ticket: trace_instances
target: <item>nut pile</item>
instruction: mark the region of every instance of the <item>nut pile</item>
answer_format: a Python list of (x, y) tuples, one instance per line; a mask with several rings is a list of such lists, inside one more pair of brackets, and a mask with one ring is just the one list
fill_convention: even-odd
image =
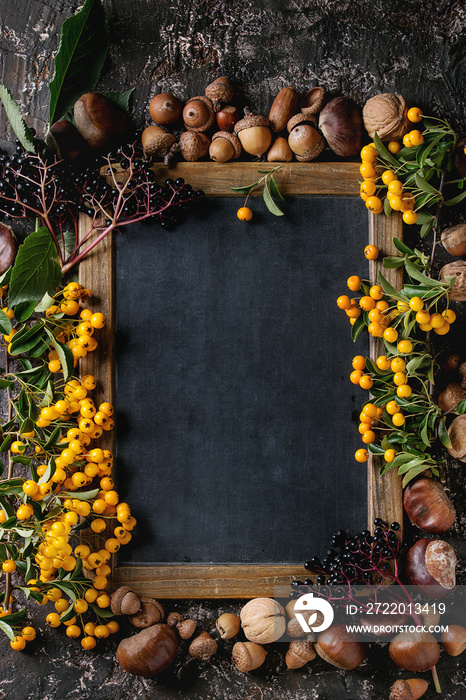
[(284, 87), (275, 98), (271, 106), (268, 116), (253, 114), (247, 106), (243, 115), (236, 104), (233, 85), (227, 77), (219, 77), (205, 89), (205, 95), (191, 97), (184, 106), (176, 96), (170, 93), (157, 94), (151, 101), (149, 107), (150, 116), (155, 123), (144, 130), (142, 138), (146, 156), (163, 159), (168, 165), (178, 151), (185, 161), (195, 161), (207, 157), (216, 162), (226, 162), (239, 158), (243, 152), (258, 158), (266, 157), (269, 162), (311, 161), (318, 157), (327, 145), (339, 156), (350, 159), (360, 151), (362, 140), (362, 117), (358, 107), (350, 98), (340, 97), (331, 100), (324, 106), (326, 99), (324, 87), (314, 87), (301, 97), (293, 87)]

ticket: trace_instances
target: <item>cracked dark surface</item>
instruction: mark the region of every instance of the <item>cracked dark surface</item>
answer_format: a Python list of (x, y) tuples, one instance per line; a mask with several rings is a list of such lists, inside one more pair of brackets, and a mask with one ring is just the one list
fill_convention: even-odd
[[(454, 126), (464, 132), (466, 121), (466, 41), (464, 33), (466, 6), (463, 0), (437, 2), (365, 0), (267, 0), (188, 0), (176, 3), (165, 0), (103, 0), (109, 16), (111, 45), (101, 84), (102, 89), (125, 90), (135, 86), (133, 105), (137, 123), (142, 126), (148, 119), (147, 103), (156, 92), (172, 91), (183, 99), (203, 92), (206, 85), (218, 75), (228, 75), (243, 92), (244, 102), (259, 112), (266, 112), (279, 89), (289, 83), (302, 92), (319, 83), (332, 93), (350, 95), (361, 107), (367, 98), (384, 90), (402, 93), (410, 105), (419, 105), (425, 112), (449, 118)], [(413, 675), (398, 670), (389, 659), (387, 649), (373, 644), (364, 663), (352, 673), (339, 672), (318, 659), (299, 671), (287, 672), (280, 644), (270, 650), (264, 667), (246, 677), (231, 667), (230, 656), (232, 643), (224, 644), (210, 665), (200, 664), (181, 651), (175, 664), (154, 680), (139, 679), (125, 674), (114, 661), (115, 640), (97, 653), (84, 653), (79, 644), (46, 627), (44, 609), (36, 606), (31, 615), (41, 633), (22, 653), (12, 652), (2, 636), (0, 643), (0, 697), (15, 700), (98, 700), (186, 698), (194, 700), (383, 700), (395, 678)], [(48, 87), (62, 22), (81, 5), (75, 0), (26, 0), (22, 3), (0, 0), (0, 81), (7, 85), (19, 102), (29, 124), (43, 135), (48, 114)], [(234, 602), (181, 601), (167, 604), (169, 610), (176, 608), (199, 622), (199, 628), (212, 630), (218, 613), (239, 608)], [(445, 700), (466, 698), (464, 658), (452, 659), (443, 652), (438, 667)], [(466, 482), (460, 468), (453, 466), (447, 471), (447, 482), (460, 515), (448, 536), (464, 558), (465, 515), (461, 496)], [(0, 114), (0, 144), (12, 138), (2, 110)], [(438, 697), (431, 686), (425, 698)], [(123, 624), (120, 637), (129, 631)]]

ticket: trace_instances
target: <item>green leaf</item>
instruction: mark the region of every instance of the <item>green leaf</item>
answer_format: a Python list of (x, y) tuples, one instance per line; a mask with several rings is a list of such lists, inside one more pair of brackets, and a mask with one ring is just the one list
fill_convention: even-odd
[(383, 262), (383, 267), (387, 269), (396, 269), (402, 267), (404, 263), (404, 259), (400, 257), (384, 257)]
[(62, 275), (58, 260), (58, 254), (53, 240), (47, 228), (43, 227), (29, 235), (19, 249), (13, 269), (9, 291), (9, 304), (10, 308), (23, 301), (40, 301), (46, 292), (54, 294), (59, 285)]
[(452, 449), (452, 444), (447, 431), (445, 424), (445, 418), (439, 422), (438, 427), (438, 436), (440, 440), (444, 447), (448, 449)]
[(97, 617), (104, 618), (110, 618), (114, 617), (114, 613), (109, 609), (101, 608), (94, 604), (90, 604), (89, 608), (90, 607), (96, 615)]
[(269, 179), (270, 188), (272, 196), (279, 200), (280, 201), (285, 201), (285, 199), (281, 193), (273, 176), (272, 174)]
[(368, 445), (369, 452), (376, 455), (383, 455), (386, 451), (382, 448), (384, 447), (379, 446), (374, 443)]
[(96, 497), (100, 489), (92, 489), (92, 490), (80, 492), (76, 491), (71, 492), (63, 491), (60, 493), (60, 497), (69, 497), (81, 500), (87, 500), (92, 499)]
[(397, 237), (393, 237), (393, 242), (396, 248), (405, 255), (405, 254), (410, 255), (414, 255), (415, 253), (414, 251), (405, 244), (399, 239)]
[(0, 333), (7, 335), (11, 333), (12, 327), (11, 321), (6, 314), (1, 308), (0, 310)]
[(8, 388), (9, 389), (13, 388), (14, 384), (14, 380), (0, 379), (0, 390), (6, 389)]
[(36, 305), (36, 301), (28, 301), (26, 300), (16, 305), (14, 311), (15, 318), (18, 322), (22, 323), (29, 319), (32, 314), (34, 313)]
[(388, 151), (379, 137), (377, 133), (374, 133), (374, 144), (378, 153), (383, 159), (389, 163), (398, 170), (400, 164), (394, 156)]
[(351, 330), (351, 337), (353, 341), (354, 342), (355, 342), (365, 326), (363, 316), (359, 316), (356, 320), (354, 324), (352, 325)]
[(264, 182), (263, 197), (264, 201), (268, 209), (273, 215), (278, 216), (283, 216), (284, 213), (278, 206), (275, 202), (271, 194), (269, 184), (267, 180)]
[(429, 414), (427, 414), (424, 418), (421, 424), (420, 436), (423, 443), (429, 448), (431, 443), (429, 436), (428, 427)]
[(55, 300), (47, 293), (46, 292), (40, 301), (36, 306), (34, 310), (38, 313), (42, 313), (46, 311), (50, 306), (55, 304)]
[[(426, 212), (418, 211), (417, 214), (417, 218), (416, 223), (419, 224), (431, 223), (435, 222), (435, 216)], [(417, 205), (419, 205), (419, 201), (417, 199)]]
[[(405, 474), (405, 473), (418, 466), (425, 463), (424, 459), (416, 457), (416, 458), (410, 460), (399, 467), (398, 472), (399, 475)], [(428, 468), (425, 465), (424, 468)]]
[(236, 187), (231, 187), (230, 189), (234, 192), (238, 193), (239, 194), (248, 194), (257, 184), (257, 182), (252, 185)]
[(101, 94), (121, 108), (126, 114), (129, 114), (129, 104), (131, 96), (135, 88), (131, 88), (131, 89), (125, 92), (111, 91), (113, 92), (101, 92)]
[(422, 177), (418, 172), (415, 176), (415, 181), (418, 188), (423, 191), (429, 194), (433, 194), (438, 195), (438, 199), (441, 200), (443, 199), (442, 194)]
[(25, 326), (13, 336), (11, 343), (11, 354), (15, 355), (27, 352), (33, 348), (41, 340), (44, 335), (44, 328), (41, 322), (29, 328), (30, 327)]
[(430, 287), (436, 287), (440, 290), (442, 285), (436, 280), (431, 279), (417, 269), (411, 261), (406, 257), (404, 262), (405, 268), (408, 274), (411, 278), (416, 280), (425, 286)]
[(12, 128), (24, 149), (31, 153), (35, 153), (33, 137), (26, 124), (23, 118), (20, 110), (11, 93), (4, 85), (0, 84), (0, 98), (3, 104), (7, 117)]
[(459, 401), (456, 407), (456, 413), (460, 415), (464, 414), (466, 411), (466, 399), (462, 399), (464, 400)]
[(445, 206), (455, 206), (466, 198), (466, 190), (458, 195), (446, 201), (444, 201)]
[(11, 626), (6, 623), (4, 619), (0, 619), (0, 628), (7, 636), (12, 642), (13, 640), (14, 642), (15, 634)]
[(84, 93), (92, 91), (97, 84), (108, 50), (108, 30), (105, 12), (99, 0), (86, 0), (81, 10), (75, 16), (66, 19), (62, 26), (60, 46), (55, 58), (55, 70), (53, 79), (49, 85), (50, 93), (49, 126), (62, 117)]
[(48, 465), (46, 470), (39, 480), (38, 483), (40, 484), (48, 482), (52, 477), (55, 474), (56, 468), (55, 458), (51, 457), (48, 462)]
[(62, 366), (64, 380), (65, 382), (73, 371), (74, 365), (74, 357), (69, 347), (68, 346), (57, 341), (53, 334), (46, 327), (46, 334), (50, 337), (52, 344), (55, 349), (57, 353)]
[(378, 275), (378, 280), (380, 285), (385, 293), (386, 294), (398, 300), (405, 301), (403, 297), (385, 278), (379, 270)]
[(403, 479), (402, 484), (402, 489), (414, 478), (419, 474), (426, 470), (430, 468), (431, 465), (424, 463), (412, 469), (407, 473)]

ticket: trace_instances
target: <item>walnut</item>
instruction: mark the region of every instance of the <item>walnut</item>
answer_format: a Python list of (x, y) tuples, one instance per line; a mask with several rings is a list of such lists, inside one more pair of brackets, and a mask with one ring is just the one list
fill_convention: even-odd
[(363, 109), (363, 119), (364, 125), (370, 137), (373, 138), (376, 131), (380, 139), (384, 141), (397, 140), (402, 138), (410, 129), (410, 123), (407, 117), (407, 106), (405, 100), (401, 95), (389, 93), (382, 93), (371, 98), (367, 101)]

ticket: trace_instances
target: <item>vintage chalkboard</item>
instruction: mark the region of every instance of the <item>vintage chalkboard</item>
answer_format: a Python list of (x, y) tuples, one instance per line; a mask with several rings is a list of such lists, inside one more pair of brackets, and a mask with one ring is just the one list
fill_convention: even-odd
[[(377, 464), (359, 465), (352, 456), (361, 443), (355, 426), (363, 393), (347, 381), (355, 348), (349, 336), (347, 317), (334, 305), (348, 275), (355, 273), (366, 279), (374, 274), (361, 253), (366, 242), (374, 241), (384, 253), (392, 252), (392, 235), (400, 235), (400, 219), (370, 216), (358, 200), (357, 167), (351, 164), (287, 164), (276, 174), (282, 191), (294, 198), (286, 204), (286, 217), (274, 218), (257, 199), (254, 203), (255, 217), (248, 225), (236, 220), (237, 201), (229, 187), (257, 180), (257, 164), (182, 164), (171, 173), (216, 196), (206, 199), (203, 210), (170, 233), (156, 226), (136, 225), (109, 242), (81, 266), (81, 277), (109, 306), (108, 346), (102, 349), (97, 375), (103, 379), (103, 395), (112, 397), (116, 390), (117, 428), (116, 460), (119, 491), (138, 517), (138, 534), (115, 569), (115, 583), (130, 583), (141, 593), (170, 597), (245, 597), (271, 593), (273, 587), (303, 574), (302, 562), (311, 554), (322, 553), (331, 535), (337, 528), (364, 529), (375, 514), (390, 520), (401, 519), (401, 490), (396, 477), (377, 478)], [(362, 355), (369, 351), (361, 338), (356, 351)]]

